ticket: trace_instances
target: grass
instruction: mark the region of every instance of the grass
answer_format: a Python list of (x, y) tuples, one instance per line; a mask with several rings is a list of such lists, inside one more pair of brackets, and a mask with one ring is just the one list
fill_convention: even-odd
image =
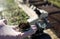
[(60, 0), (48, 0), (48, 1), (57, 6), (60, 7)]

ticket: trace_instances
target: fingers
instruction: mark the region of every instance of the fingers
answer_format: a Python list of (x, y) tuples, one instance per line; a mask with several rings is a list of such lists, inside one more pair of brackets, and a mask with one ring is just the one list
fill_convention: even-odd
[(37, 27), (34, 25), (32, 25), (31, 28), (35, 31), (37, 31)]
[(7, 20), (5, 19), (1, 20), (7, 25)]
[(5, 26), (7, 24), (7, 20), (3, 19), (1, 20), (0, 21), (0, 26)]

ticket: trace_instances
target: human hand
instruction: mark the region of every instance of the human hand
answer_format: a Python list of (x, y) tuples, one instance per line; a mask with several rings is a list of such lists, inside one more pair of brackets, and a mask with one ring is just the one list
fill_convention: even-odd
[(0, 26), (3, 26), (7, 24), (7, 20), (6, 19), (2, 19), (1, 21), (0, 19)]
[(35, 33), (37, 30), (37, 26), (35, 25), (31, 25), (31, 27), (34, 31)]

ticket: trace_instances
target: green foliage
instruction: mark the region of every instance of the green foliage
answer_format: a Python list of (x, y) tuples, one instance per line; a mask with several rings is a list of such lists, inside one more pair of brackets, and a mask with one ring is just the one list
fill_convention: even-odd
[(2, 12), (3, 13), (3, 17), (8, 20), (8, 24), (12, 25), (16, 25), (20, 23), (21, 21), (25, 21), (29, 18), (27, 14), (20, 8), (18, 6), (14, 1), (15, 0), (6, 0), (7, 4), (7, 8), (6, 6), (7, 9)]
[(20, 23), (21, 21), (25, 21), (30, 17), (28, 17), (26, 13), (25, 15), (25, 12), (20, 8), (16, 9), (8, 10), (3, 11), (4, 15), (5, 18), (8, 19), (8, 23), (11, 25), (12, 23), (12, 25), (16, 25)]
[(9, 9), (17, 8), (18, 6), (16, 2), (14, 1), (16, 0), (6, 0), (6, 6), (7, 4), (6, 8)]
[(9, 3), (14, 3), (14, 0), (5, 0)]
[(47, 0), (50, 2), (53, 4), (54, 4), (59, 7), (60, 7), (60, 0)]

